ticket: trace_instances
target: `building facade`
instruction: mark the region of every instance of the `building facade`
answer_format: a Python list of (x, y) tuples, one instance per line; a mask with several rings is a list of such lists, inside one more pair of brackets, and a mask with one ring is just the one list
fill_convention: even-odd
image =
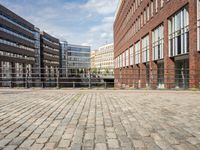
[(56, 38), (45, 32), (41, 32), (40, 36), (41, 54), (41, 70), (42, 78), (45, 78), (46, 81), (53, 80), (55, 80), (56, 77), (58, 72), (60, 51), (60, 46), (59, 39)]
[(62, 66), (61, 65), (62, 71), (62, 76), (68, 77), (79, 76), (80, 74), (88, 72), (88, 71), (90, 68), (90, 51), (91, 51), (89, 46), (85, 46), (69, 44), (66, 42), (61, 42), (61, 58), (62, 58), (61, 62)]
[(96, 60), (96, 56), (97, 50), (92, 50), (91, 53), (90, 64), (91, 62), (91, 69), (96, 69), (96, 63), (95, 65)]
[(20, 85), (24, 84), (23, 80), (25, 77), (29, 77), (31, 81), (32, 79), (32, 73), (36, 73), (38, 71), (37, 64), (40, 59), (38, 56), (39, 48), (38, 37), (38, 33), (39, 33), (38, 29), (34, 27), (34, 25), (27, 21), (22, 18), (6, 8), (4, 6), (0, 5), (0, 86), (10, 86), (10, 81), (12, 82), (11, 84)]
[(114, 29), (114, 42), (115, 72), (116, 86), (124, 85), (129, 87), (140, 88), (152, 87), (155, 88), (180, 88), (184, 87), (189, 88), (198, 88), (200, 81), (200, 37), (200, 29), (199, 25), (200, 15), (200, 0), (125, 0), (121, 0), (120, 5), (115, 16)]
[(114, 72), (114, 47), (112, 42), (111, 44), (107, 44), (103, 46), (101, 46), (98, 50), (94, 51), (93, 57), (95, 58), (91, 58), (91, 61), (94, 61), (93, 70), (96, 70), (94, 71), (102, 74), (113, 74)]

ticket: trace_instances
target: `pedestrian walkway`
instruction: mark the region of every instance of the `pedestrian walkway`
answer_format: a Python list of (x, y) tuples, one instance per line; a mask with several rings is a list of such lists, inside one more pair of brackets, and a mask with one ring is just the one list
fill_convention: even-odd
[(173, 91), (146, 91), (116, 90), (38, 90), (40, 89), (30, 90), (0, 89), (0, 149), (17, 149), (21, 150), (30, 149), (37, 150), (44, 149), (48, 150), (52, 149), (65, 150), (69, 149), (74, 150), (107, 150), (171, 150), (200, 150), (200, 93), (185, 91), (181, 92)]

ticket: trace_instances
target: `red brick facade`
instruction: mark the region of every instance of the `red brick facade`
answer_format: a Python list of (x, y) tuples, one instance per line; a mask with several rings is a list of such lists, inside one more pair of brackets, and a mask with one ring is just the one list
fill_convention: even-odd
[[(139, 65), (134, 65), (126, 67), (116, 67), (115, 72), (116, 86), (127, 86), (137, 88), (145, 88), (147, 84), (151, 86), (151, 88), (158, 88), (158, 66), (159, 62), (164, 63), (164, 88), (176, 88), (176, 64), (177, 60), (182, 60), (182, 58), (189, 60), (189, 75), (188, 88), (198, 88), (200, 81), (200, 53), (197, 49), (197, 0), (163, 0), (163, 6), (161, 3), (162, 0), (156, 0), (158, 1), (157, 5), (155, 0), (122, 0), (122, 2), (115, 20), (114, 25), (114, 55), (115, 59), (132, 45), (134, 45), (138, 40), (142, 41), (142, 39), (145, 35), (149, 34), (149, 55), (150, 61), (143, 63), (140, 61)], [(169, 18), (184, 7), (187, 7), (189, 15), (189, 52), (185, 54), (171, 57), (169, 55), (169, 22)], [(153, 60), (152, 47), (152, 31), (158, 26), (163, 23), (164, 31), (164, 42), (163, 47), (164, 58), (158, 61)], [(147, 13), (146, 9), (149, 9), (149, 14), (150, 18), (144, 25), (144, 18), (142, 18), (143, 21), (140, 20), (140, 25), (143, 24), (138, 31), (133, 34), (132, 32), (134, 23), (138, 20), (138, 16), (143, 16), (144, 12)], [(142, 59), (142, 42), (140, 42), (140, 60)], [(138, 6), (134, 11), (135, 2), (137, 1)], [(151, 16), (152, 12), (152, 1), (153, 3), (153, 16)], [(135, 48), (132, 53), (135, 54)], [(130, 19), (126, 20), (127, 16)], [(120, 73), (122, 77), (120, 79)], [(147, 80), (147, 76), (150, 78)]]

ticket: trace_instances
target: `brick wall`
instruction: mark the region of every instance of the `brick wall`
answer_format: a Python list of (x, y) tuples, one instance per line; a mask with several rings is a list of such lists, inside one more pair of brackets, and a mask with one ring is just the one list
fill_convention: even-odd
[[(141, 41), (142, 37), (149, 33), (150, 43), (150, 63), (149, 61), (150, 69), (150, 75), (154, 74), (150, 79), (150, 83), (155, 89), (157, 84), (157, 63), (152, 60), (152, 40), (151, 33), (152, 35), (152, 30), (162, 23), (164, 26), (164, 66), (165, 72), (164, 70), (165, 80), (165, 88), (175, 88), (175, 63), (174, 58), (170, 58), (168, 51), (169, 50), (168, 43), (168, 18), (171, 16), (183, 7), (188, 5), (189, 15), (189, 51), (188, 55), (189, 55), (190, 82), (189, 86), (192, 88), (198, 87), (200, 80), (200, 70), (197, 70), (197, 68), (200, 69), (200, 54), (197, 50), (197, 18), (197, 11), (196, 0), (171, 0), (168, 2), (165, 1), (163, 8), (158, 7), (158, 13), (156, 13), (154, 8), (154, 14), (152, 18), (134, 35), (132, 35), (129, 39), (125, 39), (125, 36), (132, 25), (136, 19), (144, 10), (149, 3), (150, 5), (150, 0), (143, 0), (140, 6), (131, 17), (131, 19), (126, 25), (125, 29), (121, 30), (120, 29), (122, 26), (123, 18), (125, 18), (128, 11), (132, 4), (133, 0), (124, 1), (120, 9), (124, 9), (118, 14), (114, 24), (114, 54), (115, 58), (122, 53), (133, 44), (135, 44), (139, 40)], [(129, 69), (132, 68), (134, 69), (132, 71), (128, 71), (124, 68), (122, 68), (122, 73), (125, 69), (129, 74), (130, 72), (134, 73), (133, 78), (133, 87), (136, 87), (136, 83), (140, 82), (140, 87), (145, 87), (146, 83), (145, 77), (146, 73), (146, 68), (145, 64), (141, 63), (140, 62), (139, 66), (133, 65), (135, 66), (129, 66)], [(140, 68), (140, 80), (139, 77), (139, 72), (136, 70)], [(140, 49), (141, 53), (142, 54), (142, 49)], [(141, 59), (142, 61), (142, 55)], [(130, 85), (130, 83), (127, 84)]]

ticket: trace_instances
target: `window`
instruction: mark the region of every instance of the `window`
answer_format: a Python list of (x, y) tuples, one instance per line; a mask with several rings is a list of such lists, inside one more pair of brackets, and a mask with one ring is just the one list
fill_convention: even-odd
[(120, 68), (120, 56), (118, 56), (118, 68)]
[(153, 17), (154, 13), (154, 1), (152, 0), (151, 3), (151, 17)]
[(155, 0), (155, 11), (157, 14), (158, 10), (158, 0)]
[(138, 41), (135, 45), (135, 64), (139, 64), (140, 62), (140, 41)]
[(150, 17), (150, 10), (148, 5), (146, 10), (147, 12), (147, 21), (149, 21)]
[(197, 49), (199, 52), (200, 50), (200, 0), (197, 0), (197, 42), (198, 40), (197, 44), (198, 42)]
[(144, 63), (149, 61), (149, 35), (145, 36), (142, 40), (142, 62)]
[(121, 67), (125, 67), (126, 66), (125, 61), (126, 61), (125, 52), (122, 54), (123, 59), (122, 57), (123, 62), (123, 66)]
[(123, 65), (122, 62), (122, 53), (120, 56), (120, 67), (121, 69)]
[(129, 50), (127, 49), (125, 53), (126, 57), (126, 66), (129, 66)]
[(144, 26), (146, 23), (146, 10), (144, 10), (143, 18), (144, 16), (143, 21)]
[(169, 19), (169, 56), (174, 56), (187, 53), (189, 50), (189, 29), (188, 24), (189, 26), (188, 15), (188, 9), (189, 8), (185, 7), (184, 8), (174, 15)]
[(131, 65), (135, 64), (133, 62), (133, 46), (131, 46), (130, 49), (130, 60), (129, 58), (130, 62), (130, 66)]
[(160, 0), (160, 2), (161, 8), (162, 8), (164, 4), (164, 0)]
[(164, 40), (164, 36), (163, 27), (164, 29), (163, 25), (158, 26), (156, 29), (153, 30), (152, 35), (152, 44), (153, 56), (153, 60), (156, 60), (163, 59), (164, 55), (163, 57), (163, 50), (164, 44), (163, 46)]

